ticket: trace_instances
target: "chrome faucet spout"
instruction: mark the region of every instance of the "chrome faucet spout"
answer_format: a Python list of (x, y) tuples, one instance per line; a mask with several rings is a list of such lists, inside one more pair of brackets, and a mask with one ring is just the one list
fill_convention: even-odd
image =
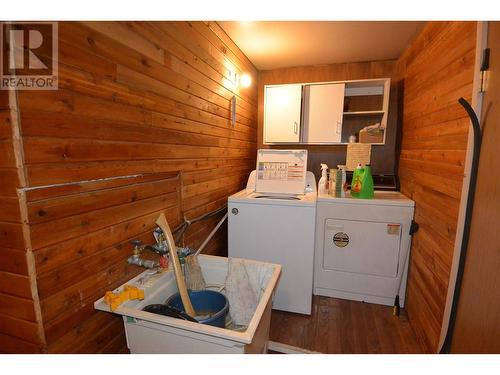
[(150, 250), (155, 251), (154, 246), (148, 245), (143, 245), (143, 241), (136, 239), (131, 241), (131, 244), (134, 245), (133, 255), (132, 255), (127, 259), (127, 263), (148, 268), (155, 268), (160, 266), (159, 262), (157, 262), (150, 260), (142, 259), (140, 256), (142, 252), (146, 249)]
[(156, 261), (142, 259), (137, 255), (131, 255), (127, 260), (128, 263), (131, 264), (151, 269), (151, 268), (155, 268), (159, 267), (159, 262), (154, 262)]

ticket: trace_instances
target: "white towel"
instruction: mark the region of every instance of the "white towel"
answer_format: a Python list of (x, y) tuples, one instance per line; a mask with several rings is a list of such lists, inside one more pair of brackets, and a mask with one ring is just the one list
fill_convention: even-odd
[(234, 324), (242, 326), (248, 326), (258, 304), (260, 296), (260, 284), (257, 279), (255, 270), (247, 269), (247, 265), (240, 259), (228, 258), (228, 272), (225, 284), (226, 295), (229, 301), (230, 309), (230, 314)]

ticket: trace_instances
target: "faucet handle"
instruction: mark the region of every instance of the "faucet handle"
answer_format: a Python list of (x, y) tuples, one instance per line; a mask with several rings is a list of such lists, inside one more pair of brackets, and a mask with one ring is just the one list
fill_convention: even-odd
[(132, 240), (129, 242), (133, 245), (135, 246), (133, 247), (141, 247), (142, 243), (143, 243), (142, 240), (136, 239)]
[(143, 248), (142, 244), (144, 243), (141, 240), (137, 239), (134, 240), (131, 240), (130, 242), (134, 247), (134, 255), (137, 256), (142, 252)]

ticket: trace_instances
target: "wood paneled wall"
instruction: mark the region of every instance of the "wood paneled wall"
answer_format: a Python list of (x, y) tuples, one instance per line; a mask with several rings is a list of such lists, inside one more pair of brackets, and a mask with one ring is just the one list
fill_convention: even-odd
[(20, 167), (19, 138), (16, 133), (17, 127), (17, 109), (15, 101), (15, 93), (7, 91), (0, 91), (0, 238), (0, 352), (13, 353), (24, 353), (41, 352), (43, 345), (43, 335), (41, 331), (39, 308), (37, 301), (33, 296), (32, 282), (34, 278), (32, 258), (26, 251), (21, 212), (16, 189), (23, 184), (23, 171)]
[[(346, 146), (342, 145), (323, 146), (263, 145), (263, 117), (264, 95), (264, 85), (273, 84), (317, 82), (381, 78), (392, 78), (395, 72), (396, 60), (388, 60), (384, 61), (362, 62), (284, 68), (265, 71), (261, 71), (259, 75), (259, 113), (258, 142), (259, 148), (266, 147), (290, 149), (295, 148), (308, 149), (308, 169), (314, 172), (318, 181), (320, 174), (319, 163), (326, 163), (331, 167), (335, 167), (339, 164), (345, 164)], [(394, 174), (394, 158), (396, 138), (397, 116), (397, 97), (393, 95), (388, 121), (388, 129), (395, 130), (387, 136), (386, 146), (373, 146), (372, 157), (376, 160), (391, 160), (387, 163), (377, 163), (375, 173)], [(391, 90), (396, 94), (396, 87), (392, 85)]]
[[(183, 170), (194, 171), (207, 170), (213, 173), (203, 181), (211, 181), (213, 187), (220, 189), (220, 197), (225, 196), (230, 189), (240, 185), (235, 176), (245, 175), (255, 155), (256, 113), (256, 88), (238, 91), (229, 80), (229, 70), (249, 72), (256, 78), (255, 70), (215, 23), (162, 22), (154, 23), (131, 22), (127, 23), (59, 23), (59, 91), (23, 91), (19, 94), (28, 183), (32, 186), (136, 173)], [(235, 93), (238, 99), (236, 123), (233, 129), (230, 124), (230, 99)], [(214, 181), (219, 181), (219, 186), (213, 186)]]
[[(124, 262), (133, 250), (127, 240), (140, 235), (150, 241), (146, 224), (161, 210), (171, 206), (168, 188), (161, 180), (90, 191), (66, 193), (64, 188), (50, 186), (84, 186), (77, 182), (138, 174), (182, 172), (182, 182), (180, 206), (183, 215), (190, 219), (226, 204), (227, 196), (242, 188), (255, 164), (257, 124), (257, 86), (239, 90), (233, 79), (233, 74), (249, 73), (257, 82), (257, 71), (246, 57), (215, 22), (59, 22), (59, 91), (18, 91), (20, 145), (22, 145), (24, 183), (19, 182), (8, 152), (1, 152), (0, 171), (2, 179), (0, 198), (5, 207), (9, 201), (13, 214), (18, 215), (16, 188), (22, 187), (20, 201), (25, 213), (30, 243), (24, 243), (19, 224), (10, 224), (4, 216), (0, 218), (2, 235), (0, 271), (24, 278), (27, 274), (24, 248), (32, 249), (36, 268), (35, 299), (43, 320), (42, 340), (37, 341), (35, 331), (21, 339), (34, 344), (32, 348), (8, 343), (16, 334), (4, 328), (6, 320), (0, 319), (0, 333), (9, 337), (0, 338), (0, 350), (9, 352), (42, 350), (52, 352), (121, 352), (124, 348), (122, 322), (94, 313), (92, 304), (105, 290), (123, 282), (136, 272)], [(197, 248), (220, 218), (215, 217), (191, 227), (184, 238), (185, 245)], [(224, 254), (227, 247), (224, 227), (205, 249), (207, 253)], [(5, 128), (7, 112), (2, 111), (1, 148), (9, 151), (12, 135)], [(33, 312), (27, 308), (12, 313), (32, 325)], [(236, 124), (231, 126), (230, 98), (237, 97)], [(48, 51), (37, 51), (49, 59)]]
[(124, 350), (125, 344), (121, 317), (108, 313), (98, 312), (93, 309), (93, 302), (102, 296), (108, 290), (112, 290), (144, 270), (136, 266), (129, 265), (126, 260), (132, 254), (130, 240), (140, 239), (149, 244), (153, 242), (152, 235), (156, 219), (163, 211), (173, 228), (181, 222), (181, 175), (170, 172), (99, 180), (43, 187), (26, 190), (23, 195), (26, 205), (31, 238), (31, 247), (34, 255), (37, 277), (37, 289), (40, 302), (47, 352), (52, 353), (74, 352), (79, 353), (112, 352), (117, 349)]
[(415, 218), (421, 228), (413, 238), (408, 287), (407, 309), (411, 325), (429, 352), (437, 351), (446, 298), (454, 247), (463, 178), (464, 163), (468, 137), (469, 119), (457, 101), (461, 96), (471, 101), (476, 44), (476, 22), (429, 22), (398, 61), (398, 75), (403, 82), (404, 90), (402, 140), (399, 168), (401, 191), (416, 201)]
[(476, 187), (466, 259), (451, 344), (450, 352), (458, 354), (500, 354), (500, 298), (498, 298), (500, 282), (500, 171), (498, 161), (498, 148), (500, 141), (500, 21), (487, 23), (487, 47), (491, 49), (490, 59), (481, 113), (482, 140)]

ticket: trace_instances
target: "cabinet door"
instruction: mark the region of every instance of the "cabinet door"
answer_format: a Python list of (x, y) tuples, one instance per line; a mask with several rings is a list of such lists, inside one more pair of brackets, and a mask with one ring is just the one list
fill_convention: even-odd
[(303, 143), (334, 143), (341, 142), (342, 123), (343, 113), (345, 84), (322, 84), (305, 86), (304, 91), (304, 126)]
[(282, 142), (291, 143), (300, 141), (300, 123), (301, 111), (302, 85), (298, 84), (290, 84), (292, 85), (271, 86), (265, 87), (264, 132), (264, 143), (277, 143)]

